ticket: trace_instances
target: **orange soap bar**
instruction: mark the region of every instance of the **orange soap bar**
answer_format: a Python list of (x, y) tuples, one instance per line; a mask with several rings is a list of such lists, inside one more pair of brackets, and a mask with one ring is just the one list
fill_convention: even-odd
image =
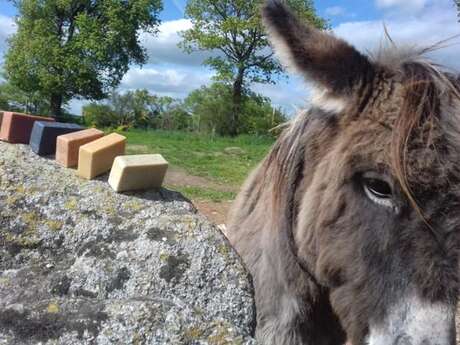
[(6, 141), (12, 143), (16, 143), (29, 144), (31, 134), (33, 126), (35, 121), (54, 121), (54, 119), (52, 118), (43, 117), (11, 112), (4, 112), (0, 131), (0, 140)]
[(142, 155), (135, 155), (119, 156), (115, 158), (110, 174), (108, 182), (113, 189), (117, 192), (156, 188), (160, 188), (163, 182), (164, 177), (168, 167), (168, 163), (160, 154), (144, 154)]
[(82, 177), (87, 179), (91, 179), (110, 170), (116, 156), (123, 155), (125, 151), (126, 137), (115, 133), (113, 133), (106, 136), (84, 145), (79, 148), (78, 170), (77, 174)]
[(60, 164), (65, 167), (72, 167), (77, 166), (78, 162), (79, 148), (83, 145), (91, 142), (104, 136), (103, 132), (99, 130), (94, 128), (83, 130), (63, 135), (57, 137), (56, 146), (56, 161)]

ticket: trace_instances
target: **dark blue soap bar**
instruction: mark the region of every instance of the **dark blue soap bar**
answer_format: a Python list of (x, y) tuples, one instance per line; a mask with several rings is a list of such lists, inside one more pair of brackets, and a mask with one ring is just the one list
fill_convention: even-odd
[(52, 122), (36, 121), (33, 126), (30, 139), (30, 144), (32, 151), (41, 156), (55, 154), (56, 148), (56, 141), (58, 136), (66, 134), (84, 129), (84, 127), (76, 124), (66, 123)]

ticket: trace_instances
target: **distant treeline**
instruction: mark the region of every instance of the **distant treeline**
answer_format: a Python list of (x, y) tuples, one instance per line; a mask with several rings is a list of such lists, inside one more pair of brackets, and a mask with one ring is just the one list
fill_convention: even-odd
[[(121, 93), (113, 91), (108, 99), (98, 102), (91, 102), (83, 107), (83, 117), (77, 117), (63, 110), (61, 121), (79, 122), (91, 126), (102, 128), (112, 127), (120, 130), (135, 128), (175, 130), (211, 133), (218, 135), (229, 135), (232, 112), (232, 86), (224, 83), (217, 82), (193, 91), (183, 100), (151, 94), (145, 89)], [(242, 98), (241, 114), (238, 120), (238, 134), (248, 134), (265, 135), (269, 133), (271, 129), (286, 121), (286, 117), (281, 110), (273, 107), (269, 99), (246, 89)], [(42, 97), (24, 93), (9, 84), (5, 83), (0, 85), (0, 109), (18, 111), (44, 115), (49, 114), (50, 108), (46, 101)]]

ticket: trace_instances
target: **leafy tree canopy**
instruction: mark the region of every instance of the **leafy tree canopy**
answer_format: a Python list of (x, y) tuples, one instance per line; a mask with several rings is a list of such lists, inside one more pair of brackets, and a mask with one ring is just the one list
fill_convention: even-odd
[(101, 99), (106, 96), (107, 92), (119, 83), (131, 63), (142, 64), (146, 62), (146, 51), (140, 44), (139, 34), (143, 31), (156, 33), (159, 22), (158, 14), (162, 7), (161, 0), (15, 0), (19, 13), (17, 20), (18, 29), (9, 42), (10, 48), (6, 55), (5, 64), (6, 75), (10, 82), (26, 92), (38, 92), (44, 97), (48, 98), (53, 115), (60, 116), (62, 103), (74, 97), (82, 97), (90, 99)]
[[(216, 56), (208, 58), (205, 63), (217, 71), (219, 80), (234, 80), (240, 68), (244, 70), (244, 76), (251, 82), (273, 82), (273, 76), (281, 71), (279, 63), (275, 60), (261, 21), (261, 7), (265, 1), (259, 0), (189, 0), (186, 9), (186, 16), (191, 19), (193, 27), (182, 33), (183, 40), (180, 45), (188, 52), (199, 50), (209, 50), (217, 52)], [(328, 27), (326, 21), (316, 15), (312, 0), (289, 0), (287, 4), (300, 16), (317, 27), (322, 28)]]

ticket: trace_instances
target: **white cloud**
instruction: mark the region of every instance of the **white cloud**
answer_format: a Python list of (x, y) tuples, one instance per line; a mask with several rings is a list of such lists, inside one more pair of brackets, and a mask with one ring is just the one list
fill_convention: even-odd
[(271, 102), (277, 107), (281, 107), (286, 113), (291, 114), (296, 113), (298, 109), (303, 108), (308, 101), (309, 88), (308, 85), (304, 82), (302, 77), (298, 76), (292, 76), (287, 80), (281, 80), (276, 84), (254, 84), (250, 86), (252, 90), (265, 96), (270, 98)]
[(190, 66), (199, 66), (207, 57), (211, 56), (211, 52), (203, 52), (201, 51), (188, 54), (177, 46), (182, 39), (179, 33), (192, 27), (192, 23), (187, 19), (179, 19), (177, 20), (165, 21), (160, 25), (158, 34), (154, 35), (147, 33), (141, 34), (142, 45), (146, 48), (149, 56), (149, 63), (155, 64), (159, 64), (163, 63)]
[(123, 90), (146, 89), (155, 94), (166, 95), (177, 98), (185, 97), (189, 92), (201, 86), (210, 82), (212, 75), (210, 71), (192, 68), (158, 68), (148, 67), (144, 68), (132, 67), (124, 77), (119, 88)]
[(417, 11), (422, 9), (426, 6), (429, 1), (427, 0), (376, 0), (376, 6), (383, 9), (394, 8), (407, 11)]
[(326, 8), (325, 13), (328, 16), (343, 16), (346, 12), (346, 11), (343, 7), (339, 6), (334, 6)]
[[(379, 20), (375, 21), (360, 21), (343, 23), (334, 28), (334, 32), (339, 36), (353, 44), (359, 49), (363, 51), (375, 51), (381, 45), (385, 43), (384, 32), (384, 24), (387, 28), (390, 35), (397, 45), (406, 45), (422, 47), (427, 47), (441, 41), (455, 36), (460, 34), (460, 24), (456, 15), (456, 11), (448, 0), (438, 0), (436, 5), (433, 4), (426, 7), (423, 12), (413, 16), (408, 16), (392, 15), (386, 18), (384, 22)], [(460, 38), (457, 37), (450, 42), (448, 47), (439, 50), (430, 54), (430, 57), (439, 63), (443, 64), (448, 67), (460, 70)]]
[[(143, 89), (147, 89), (150, 93), (162, 96), (169, 96), (175, 98), (184, 98), (193, 90), (210, 83), (213, 73), (202, 68), (167, 68), (149, 65), (143, 68), (136, 67), (132, 67), (123, 78), (118, 90), (122, 93), (129, 90)], [(74, 114), (80, 115), (83, 106), (89, 102), (88, 100), (73, 99), (68, 106), (69, 110)]]

